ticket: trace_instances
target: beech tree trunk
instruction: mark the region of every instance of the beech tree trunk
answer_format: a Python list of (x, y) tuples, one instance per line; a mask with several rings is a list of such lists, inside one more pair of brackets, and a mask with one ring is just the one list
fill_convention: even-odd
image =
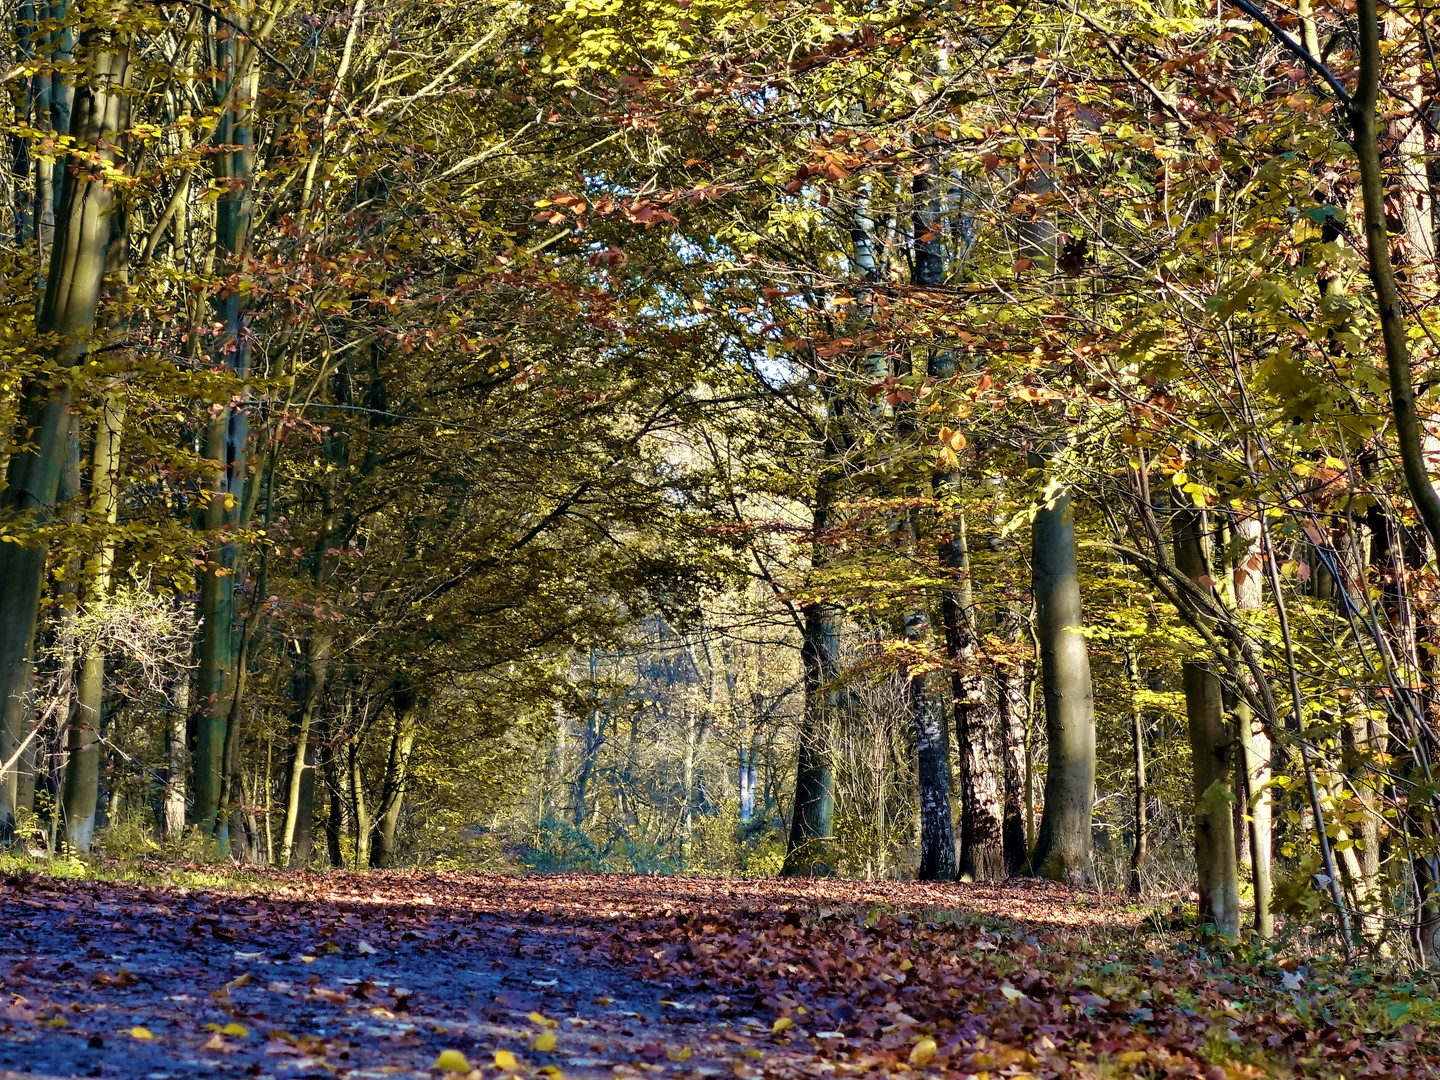
[(1079, 631), (1082, 617), (1071, 498), (1063, 493), (1037, 513), (1032, 528), (1032, 560), (1048, 755), (1044, 792), (1044, 807), (1030, 867), (1035, 875), (1076, 885), (1088, 884), (1093, 878), (1091, 855), (1092, 814), (1096, 765), (1095, 732), (1091, 676), (1086, 643)]
[[(48, 357), (56, 368), (69, 368), (80, 362), (88, 352), (112, 237), (111, 216), (117, 209), (116, 187), (105, 180), (105, 169), (121, 169), (119, 135), (129, 124), (130, 39), (105, 26), (94, 26), (83, 35), (72, 128), (75, 149), (65, 168), (58, 221), (35, 330), (60, 341)], [(69, 385), (43, 371), (21, 387), (17, 432), (8, 466), (7, 484), (0, 496), (0, 510), (33, 514), (43, 520), (55, 503), (72, 435), (72, 400)], [(30, 680), (29, 657), (36, 626), (46, 555), (44, 547), (0, 544), (0, 702), (17, 701), (16, 709), (5, 708), (6, 716), (21, 716)], [(0, 833), (8, 833), (13, 824), (18, 785), (7, 777), (0, 780)], [(12, 730), (9, 737), (16, 745), (24, 735)]]
[[(197, 732), (195, 775), (195, 814), (205, 832), (218, 835), (226, 826), (220, 814), (225, 786), (227, 732), (234, 695), (237, 637), (235, 587), (242, 555), (234, 533), (244, 524), (248, 422), (245, 410), (225, 399), (207, 430), (205, 454), (215, 471), (205, 525), (215, 540), (201, 582), (200, 610), (201, 626), (198, 679), (200, 716)], [(225, 186), (216, 206), (216, 240), (227, 269), (236, 270), (247, 241), (253, 196), (252, 75), (241, 68), (236, 30), (217, 24), (215, 102), (226, 105), (219, 118), (217, 140), (230, 150), (214, 157), (216, 179)], [(242, 291), (230, 288), (216, 304), (224, 330), (216, 358), (238, 379), (247, 376), (249, 351)]]

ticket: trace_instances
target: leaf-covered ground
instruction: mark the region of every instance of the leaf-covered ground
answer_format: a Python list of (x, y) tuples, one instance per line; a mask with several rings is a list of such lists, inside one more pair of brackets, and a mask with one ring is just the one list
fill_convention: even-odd
[(1198, 949), (1182, 935), (1148, 930), (1137, 913), (1098, 898), (1031, 883), (1003, 887), (572, 876), (524, 877), (423, 873), (265, 875), (220, 889), (18, 876), (0, 882), (0, 1078), (90, 1076), (159, 1080), (206, 1075), (317, 1077), (437, 1076), (447, 1069), (491, 1078), (620, 1077), (726, 1078), (880, 1076), (1196, 1076), (1216, 1080), (1265, 1076), (1433, 1076), (1439, 1051), (1429, 984), (1295, 959), (1222, 956)]

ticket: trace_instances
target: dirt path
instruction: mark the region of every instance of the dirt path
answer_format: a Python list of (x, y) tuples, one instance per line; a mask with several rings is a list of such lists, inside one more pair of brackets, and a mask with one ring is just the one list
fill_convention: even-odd
[[(1379, 992), (1266, 961), (1238, 971), (1171, 940), (1162, 954), (1121, 908), (1051, 887), (756, 882), (571, 876), (541, 877), (394, 873), (269, 876), (235, 891), (13, 877), (0, 886), (0, 1078), (89, 1076), (157, 1080), (209, 1075), (358, 1078), (435, 1075), (444, 1051), (489, 1079), (659, 1075), (694, 1080), (922, 1074), (1017, 1076), (1199, 1076), (1227, 1080), (1273, 1075), (1432, 1075), (1433, 1030), (1409, 1024)], [(1372, 1018), (1393, 1017), (1387, 1032)]]

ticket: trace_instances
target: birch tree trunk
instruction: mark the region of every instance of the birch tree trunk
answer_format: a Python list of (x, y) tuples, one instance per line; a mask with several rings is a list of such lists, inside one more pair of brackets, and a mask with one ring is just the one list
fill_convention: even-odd
[[(1239, 932), (1238, 870), (1232, 808), (1232, 748), (1236, 740), (1225, 719), (1222, 682), (1210, 662), (1189, 658), (1182, 663), (1182, 678), (1192, 755), (1195, 843), (1200, 924), (1212, 924), (1217, 933), (1234, 938)], [(1197, 510), (1177, 509), (1173, 521), (1176, 567), (1199, 585), (1212, 580), (1203, 513)]]
[[(1272, 860), (1273, 796), (1270, 789), (1272, 746), (1263, 717), (1256, 716), (1246, 700), (1241, 696), (1236, 703), (1235, 718), (1241, 753), (1240, 767), (1241, 791), (1246, 803), (1246, 821), (1250, 853), (1250, 864), (1255, 904), (1254, 930), (1262, 938), (1273, 937), (1274, 918), (1270, 908), (1272, 896)], [(1264, 526), (1257, 515), (1236, 522), (1235, 533), (1249, 541), (1249, 548), (1233, 569), (1232, 582), (1236, 611), (1242, 613), (1259, 611), (1263, 597), (1262, 557), (1260, 549), (1260, 531)]]

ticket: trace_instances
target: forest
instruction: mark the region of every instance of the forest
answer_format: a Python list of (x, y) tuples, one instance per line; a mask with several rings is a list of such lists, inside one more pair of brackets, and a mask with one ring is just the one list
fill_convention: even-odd
[[(5, 0), (0, 53), (0, 860), (17, 940), (74, 903), (146, 916), (161, 895), (113, 879), (168, 868), (334, 914), (358, 904), (450, 903), (527, 941), (537, 919), (565, 924), (571, 946), (714, 992), (760, 986), (772, 1041), (829, 1022), (812, 1059), (764, 1067), (780, 1076), (946, 1066), (971, 1074), (1277, 1074), (1175, 1019), (1173, 1052), (1094, 1036), (1084, 1069), (1040, 1018), (1002, 1054), (896, 996), (907, 974), (962, 1000), (977, 979), (1025, 1024), (1055, 934), (1129, 926), (1104, 971), (1154, 959), (1177, 984), (1218, 963), (1217, 1016), (1272, 975), (1291, 1034), (1231, 1031), (1234, 1045), (1282, 1048), (1295, 1075), (1430, 1074), (1440, 1042), (1422, 1022), (1440, 953), (1440, 216), (1440, 25), (1419, 0), (705, 0)], [(774, 931), (777, 948), (904, 963), (869, 1013), (757, 976), (745, 943)], [(1070, 973), (1085, 989), (1054, 1010), (1091, 1028), (1128, 992)], [(983, 960), (944, 978), (904, 913)], [(360, 999), (378, 940), (329, 938)], [(630, 1059), (662, 1072), (691, 1055), (642, 1030)], [(852, 1029), (903, 1050), (834, 1065)], [(542, 1058), (557, 1042), (543, 1002), (520, 1016)], [(434, 919), (409, 907), (394, 929), (423, 953)], [(573, 930), (603, 908), (650, 936)], [(20, 997), (9, 1021), (55, 1024)], [(471, 1071), (458, 1048), (433, 1068)], [(496, 1049), (499, 1073), (528, 1067)]]

